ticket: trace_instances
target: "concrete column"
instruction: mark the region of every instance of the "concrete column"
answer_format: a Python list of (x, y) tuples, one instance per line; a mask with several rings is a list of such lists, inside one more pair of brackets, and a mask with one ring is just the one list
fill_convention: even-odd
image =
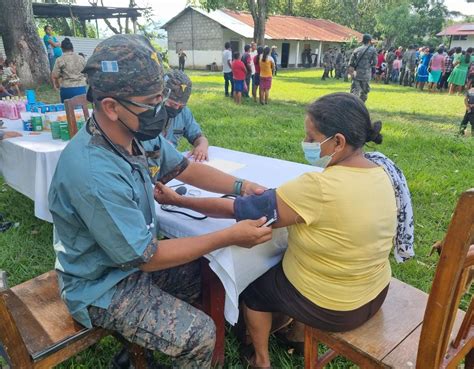
[(242, 55), (242, 54), (244, 51), (244, 49), (246, 42), (244, 38), (241, 38), (240, 41), (240, 49), (239, 51), (241, 55)]
[(321, 66), (322, 54), (322, 41), (320, 41), (319, 44), (319, 48), (318, 61), (318, 65)]
[(295, 68), (298, 68), (299, 61), (299, 57), (300, 51), (299, 52), (300, 46), (299, 40), (298, 42), (297, 40), (296, 49), (295, 64)]

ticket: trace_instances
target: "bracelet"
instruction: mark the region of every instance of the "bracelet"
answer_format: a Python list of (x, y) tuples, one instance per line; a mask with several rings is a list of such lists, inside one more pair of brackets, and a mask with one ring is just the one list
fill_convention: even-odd
[(232, 194), (238, 196), (240, 196), (241, 195), (242, 187), (244, 180), (239, 178), (237, 179), (236, 179), (233, 186), (233, 190)]

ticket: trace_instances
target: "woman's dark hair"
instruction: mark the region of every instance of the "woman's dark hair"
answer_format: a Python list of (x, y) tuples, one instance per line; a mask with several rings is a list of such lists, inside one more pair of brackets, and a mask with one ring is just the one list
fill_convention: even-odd
[(471, 55), (473, 50), (472, 47), (470, 47), (466, 50), (465, 57), (465, 62), (466, 64), (470, 63), (471, 59)]
[(66, 37), (61, 43), (61, 46), (62, 50), (67, 51), (72, 51), (73, 49), (73, 45), (70, 39)]
[[(429, 54), (433, 54), (435, 50), (435, 48), (434, 47), (430, 47), (429, 50)], [(442, 50), (440, 53), (442, 54)]]
[(264, 47), (263, 52), (262, 61), (266, 62), (269, 55), (271, 50), (269, 46), (265, 46), (267, 47)]
[(453, 48), (448, 51), (448, 55), (451, 56), (454, 54), (456, 49), (454, 48)]
[(456, 53), (461, 53), (462, 51), (462, 47), (456, 47), (455, 50)]
[(438, 48), (437, 52), (439, 53), (437, 54), (444, 54), (444, 47), (439, 47), (441, 48)]
[(382, 124), (380, 121), (372, 122), (368, 111), (363, 101), (354, 95), (349, 93), (333, 93), (324, 96), (311, 103), (307, 108), (307, 113), (317, 130), (326, 136), (331, 137), (338, 133), (342, 134), (345, 138), (347, 143), (357, 149), (363, 147), (366, 142), (373, 142), (380, 145), (384, 139), (381, 133)]
[(262, 46), (258, 46), (257, 48), (257, 52), (258, 58), (262, 53), (263, 55), (264, 47)]

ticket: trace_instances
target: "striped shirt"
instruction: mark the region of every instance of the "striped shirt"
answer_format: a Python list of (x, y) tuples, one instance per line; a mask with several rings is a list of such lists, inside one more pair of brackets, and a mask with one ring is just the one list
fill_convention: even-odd
[(453, 57), (448, 55), (445, 58), (445, 72), (448, 73), (452, 72), (453, 68)]

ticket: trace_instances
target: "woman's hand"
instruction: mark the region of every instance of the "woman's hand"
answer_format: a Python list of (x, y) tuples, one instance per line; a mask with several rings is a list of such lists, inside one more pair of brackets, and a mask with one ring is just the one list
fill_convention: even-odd
[(196, 162), (208, 161), (209, 160), (208, 155), (208, 145), (203, 143), (204, 144), (200, 144), (193, 148), (193, 150), (188, 153), (188, 157), (193, 157)]
[(163, 205), (174, 205), (179, 206), (182, 200), (182, 196), (177, 193), (172, 189), (165, 185), (160, 182), (156, 182), (154, 190), (154, 197), (157, 202)]
[(267, 221), (266, 217), (263, 217), (257, 220), (243, 220), (230, 227), (229, 231), (235, 239), (234, 242), (238, 246), (246, 248), (250, 248), (256, 245), (269, 241), (272, 237), (272, 227), (261, 227)]
[(242, 187), (241, 194), (245, 196), (246, 195), (261, 195), (267, 188), (256, 183), (250, 181), (244, 180)]

